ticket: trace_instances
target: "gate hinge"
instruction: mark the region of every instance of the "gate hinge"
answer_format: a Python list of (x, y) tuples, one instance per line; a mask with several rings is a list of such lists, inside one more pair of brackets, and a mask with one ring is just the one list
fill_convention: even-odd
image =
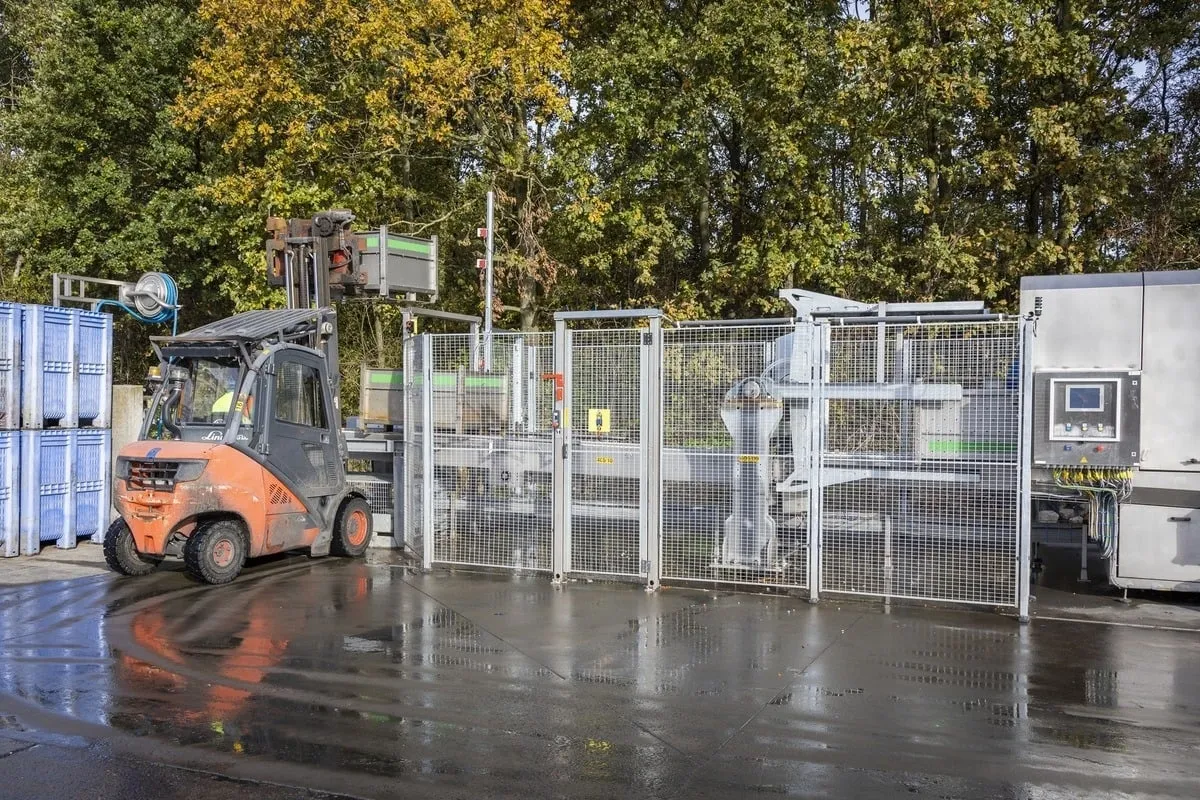
[(568, 457), (568, 444), (564, 442), (562, 445), (562, 452), (561, 454), (562, 460), (566, 461)]
[(642, 331), (642, 344), (647, 346), (651, 346), (654, 344), (653, 337), (653, 332), (649, 331)]

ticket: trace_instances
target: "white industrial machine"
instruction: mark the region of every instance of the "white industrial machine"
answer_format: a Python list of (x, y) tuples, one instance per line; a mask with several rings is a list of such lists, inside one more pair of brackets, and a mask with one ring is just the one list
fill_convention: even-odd
[(1021, 284), (1021, 312), (1037, 319), (1031, 357), (1034, 378), (1032, 454), (1035, 484), (1049, 490), (1077, 493), (1090, 502), (1089, 527), (1110, 560), (1109, 578), (1118, 588), (1200, 591), (1200, 385), (1200, 271), (1025, 277)]

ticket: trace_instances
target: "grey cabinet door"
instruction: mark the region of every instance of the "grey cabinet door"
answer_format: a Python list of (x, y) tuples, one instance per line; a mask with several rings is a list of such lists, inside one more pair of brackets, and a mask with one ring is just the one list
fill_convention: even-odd
[(1200, 284), (1152, 284), (1148, 273), (1144, 301), (1142, 415), (1142, 469), (1152, 470), (1200, 472)]

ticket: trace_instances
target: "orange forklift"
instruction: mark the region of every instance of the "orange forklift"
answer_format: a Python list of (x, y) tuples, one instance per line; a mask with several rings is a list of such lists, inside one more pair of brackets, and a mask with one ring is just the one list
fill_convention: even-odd
[(182, 558), (192, 576), (210, 584), (226, 584), (239, 574), (248, 558), (304, 548), (312, 555), (362, 556), (372, 535), (372, 510), (365, 497), (348, 485), (338, 395), (337, 324), (331, 300), (368, 281), (356, 268), (361, 246), (349, 232), (350, 212), (325, 212), (310, 220), (268, 221), (268, 275), (272, 282), (287, 287), (288, 309), (246, 312), (176, 336), (152, 338), (162, 379), (143, 422), (139, 441), (120, 450), (116, 465), (114, 501), (120, 516), (107, 530), (103, 544), (107, 564), (122, 575), (148, 575), (167, 557)]

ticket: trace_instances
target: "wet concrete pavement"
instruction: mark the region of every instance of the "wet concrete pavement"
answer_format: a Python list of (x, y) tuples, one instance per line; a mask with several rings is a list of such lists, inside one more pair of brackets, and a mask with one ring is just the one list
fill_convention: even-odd
[(253, 794), (265, 798), (318, 796), (292, 787), (357, 797), (752, 797), (785, 794), (807, 797), (1065, 798), (1082, 796), (1200, 797), (1200, 634), (1183, 631), (1038, 620), (1026, 626), (992, 613), (831, 603), (815, 606), (793, 598), (669, 589), (650, 595), (633, 586), (578, 583), (555, 589), (543, 577), (417, 574), (397, 565), (296, 557), (256, 565), (230, 587), (202, 588), (174, 570), (137, 580), (100, 576), (0, 590), (0, 797), (241, 797), (254, 780)]

